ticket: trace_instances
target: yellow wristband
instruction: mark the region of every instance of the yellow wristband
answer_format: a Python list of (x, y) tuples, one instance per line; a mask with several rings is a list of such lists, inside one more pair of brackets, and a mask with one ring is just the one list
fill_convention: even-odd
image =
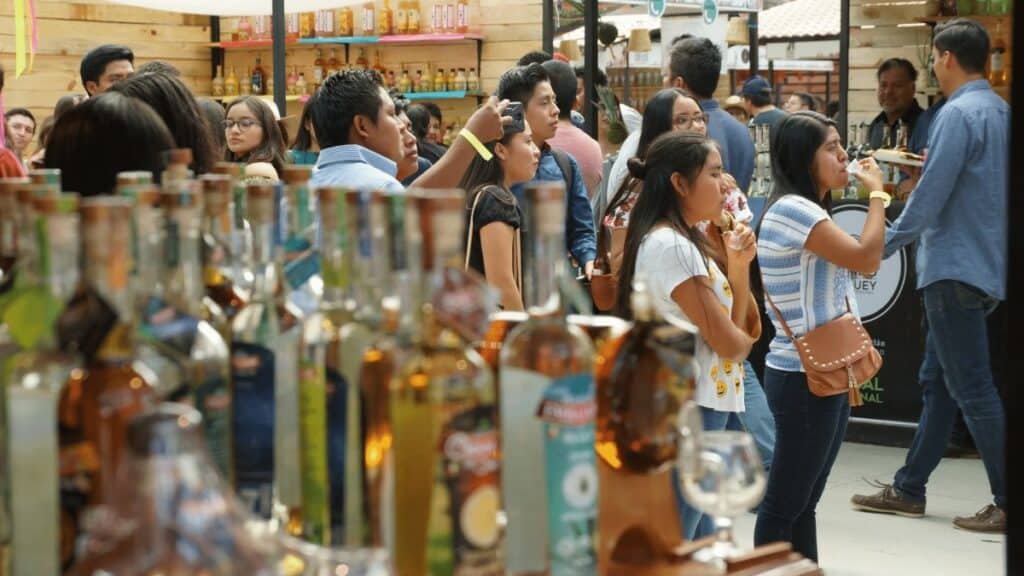
[(883, 204), (884, 208), (888, 208), (890, 206), (892, 199), (891, 195), (883, 191), (874, 191), (870, 193), (869, 198), (873, 199), (877, 198), (883, 200)]
[(486, 148), (474, 134), (467, 129), (463, 128), (460, 132), (460, 135), (468, 142), (472, 145), (477, 152), (485, 161), (489, 161), (493, 158), (493, 154)]

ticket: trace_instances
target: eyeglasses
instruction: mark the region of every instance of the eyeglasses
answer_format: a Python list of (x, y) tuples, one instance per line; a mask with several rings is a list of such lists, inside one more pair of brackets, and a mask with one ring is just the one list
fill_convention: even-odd
[(256, 119), (250, 118), (244, 118), (237, 121), (228, 119), (223, 121), (222, 124), (225, 130), (228, 131), (237, 126), (241, 132), (247, 131), (254, 126), (259, 125), (259, 123)]
[(681, 114), (675, 117), (674, 121), (674, 125), (685, 128), (692, 126), (695, 122), (703, 125), (707, 125), (709, 117), (704, 113), (693, 115)]

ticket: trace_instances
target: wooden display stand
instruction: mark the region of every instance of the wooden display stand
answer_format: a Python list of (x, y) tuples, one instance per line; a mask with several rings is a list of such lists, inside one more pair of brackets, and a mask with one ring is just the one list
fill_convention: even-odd
[[(599, 538), (598, 551), (599, 573), (603, 576), (708, 576), (722, 573), (718, 567), (691, 559), (693, 553), (712, 544), (716, 536), (692, 542), (684, 542), (670, 470), (642, 475), (615, 470), (599, 458), (598, 465), (600, 487)], [(784, 567), (786, 576), (815, 576), (824, 574), (816, 564), (794, 552), (786, 542), (761, 547), (727, 562), (726, 574), (737, 576), (751, 576)]]

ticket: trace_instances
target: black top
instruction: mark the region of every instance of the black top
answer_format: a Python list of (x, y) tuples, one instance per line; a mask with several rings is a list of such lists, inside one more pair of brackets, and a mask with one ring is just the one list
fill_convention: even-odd
[(473, 216), (472, 239), (469, 254), (469, 264), (472, 269), (485, 276), (485, 270), (480, 238), (480, 231), (484, 226), (496, 222), (502, 222), (510, 226), (517, 231), (521, 231), (523, 219), (521, 209), (515, 196), (508, 190), (498, 186), (490, 185), (477, 190), (478, 192), (468, 198), (467, 211), (467, 221), (477, 195), (480, 195)]
[(440, 158), (444, 155), (447, 149), (443, 146), (422, 139), (417, 141), (418, 147), (418, 155), (422, 158), (429, 160), (432, 164), (436, 164)]
[[(897, 144), (898, 133), (894, 125), (889, 125), (886, 113), (883, 110), (872, 122), (869, 129), (869, 144), (872, 149), (887, 148), (894, 148)], [(906, 112), (898, 119), (908, 130), (907, 135), (908, 143), (915, 130), (918, 119), (924, 111), (920, 106), (915, 98)], [(884, 126), (890, 126), (890, 132), (888, 142), (884, 142)]]

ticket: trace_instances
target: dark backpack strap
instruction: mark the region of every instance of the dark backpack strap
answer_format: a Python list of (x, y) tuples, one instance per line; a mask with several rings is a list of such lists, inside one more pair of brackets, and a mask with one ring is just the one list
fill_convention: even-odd
[(568, 198), (573, 189), (574, 173), (568, 154), (561, 149), (551, 148), (550, 150), (563, 175), (565, 182), (566, 197)]

